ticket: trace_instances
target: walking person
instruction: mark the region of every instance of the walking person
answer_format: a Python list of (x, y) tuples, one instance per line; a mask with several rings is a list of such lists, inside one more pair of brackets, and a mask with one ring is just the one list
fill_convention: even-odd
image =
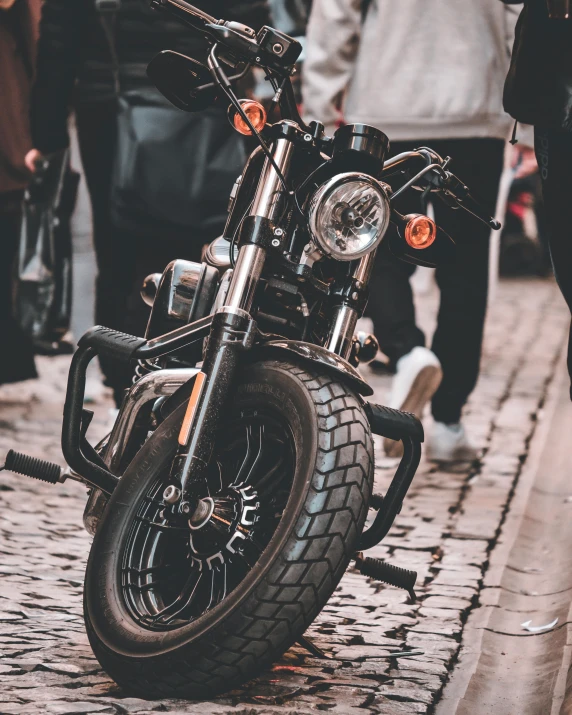
[(29, 123), (29, 111), (30, 93), (33, 79), (41, 0), (0, 0), (0, 250), (0, 334), (2, 338), (2, 348), (0, 352), (0, 384), (19, 381), (37, 377), (32, 342), (20, 328), (13, 316), (12, 291), (12, 268), (17, 252), (21, 218), (21, 203), (30, 175), (24, 164), (24, 155), (32, 147)]
[[(572, 311), (572, 227), (569, 214), (569, 206), (572, 195), (572, 3), (568, 0), (526, 0), (518, 22), (511, 65), (504, 90), (504, 107), (517, 121), (533, 125), (535, 129), (535, 147), (542, 183), (549, 247), (556, 279), (568, 306)], [(568, 370), (572, 377), (572, 330), (568, 352)], [(508, 5), (511, 0), (502, 0)]]
[[(306, 118), (320, 120), (333, 132), (338, 121), (361, 122), (378, 127), (390, 137), (392, 155), (428, 144), (442, 156), (453, 156), (452, 170), (468, 184), (492, 216), (495, 210), (510, 120), (502, 108), (503, 77), (509, 63), (509, 44), (513, 36), (516, 8), (499, 6), (498, 0), (478, 0), (460, 5), (458, 0), (411, 0), (389, 3), (373, 0), (366, 4), (358, 0), (315, 0), (309, 22), (303, 92)], [(416, 324), (412, 291), (409, 280), (415, 268), (393, 257), (385, 240), (378, 251), (367, 309), (381, 347), (395, 369), (390, 406), (422, 415), (425, 404), (430, 401), (435, 424), (426, 446), (429, 457), (441, 462), (471, 461), (477, 456), (461, 420), (462, 410), (478, 379), (487, 297), (490, 230), (462, 211), (452, 212), (439, 204), (434, 206), (437, 223), (457, 242), (456, 263), (436, 268), (436, 279), (442, 297), (431, 350), (425, 346), (425, 336)], [(419, 199), (401, 198), (395, 204), (400, 213), (426, 212)], [(396, 457), (401, 444), (386, 440), (386, 451)]]
[[(201, 235), (192, 235), (189, 230), (167, 220), (150, 223), (145, 216), (145, 199), (139, 198), (143, 218), (131, 226), (119, 225), (111, 210), (111, 188), (118, 141), (119, 90), (122, 96), (160, 97), (146, 76), (146, 68), (151, 59), (163, 49), (173, 49), (204, 62), (208, 45), (203, 39), (183, 24), (152, 10), (148, 0), (118, 0), (101, 3), (97, 0), (44, 0), (31, 116), (34, 149), (25, 158), (31, 171), (39, 156), (65, 148), (69, 142), (67, 125), (69, 106), (74, 108), (81, 157), (91, 201), (93, 218), (93, 238), (98, 270), (96, 289), (96, 323), (138, 335), (144, 334), (148, 312), (139, 295), (140, 282), (150, 272), (160, 272), (174, 258), (200, 260), (202, 245), (215, 237), (222, 227), (213, 221)], [(218, 16), (237, 20), (257, 28), (268, 21), (266, 0), (197, 0), (196, 5)], [(120, 405), (124, 389), (130, 384), (131, 370), (104, 358), (100, 363), (108, 385), (113, 389), (116, 402)], [(157, 173), (171, 175), (177, 170), (192, 180), (195, 156), (188, 157), (191, 168), (178, 155), (176, 167), (157, 166)], [(236, 166), (227, 191), (221, 190), (221, 196), (228, 195), (232, 183), (242, 167)], [(226, 128), (229, 123), (220, 119), (220, 125)], [(235, 135), (229, 125), (226, 133)]]

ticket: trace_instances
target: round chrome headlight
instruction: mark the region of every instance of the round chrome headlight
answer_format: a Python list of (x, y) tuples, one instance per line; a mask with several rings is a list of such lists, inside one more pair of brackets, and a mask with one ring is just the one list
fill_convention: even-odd
[(312, 235), (323, 253), (341, 261), (350, 261), (360, 258), (375, 249), (379, 244), (388, 228), (390, 217), (390, 202), (385, 188), (382, 183), (367, 175), (352, 172), (337, 175), (321, 186), (310, 200), (309, 223)]

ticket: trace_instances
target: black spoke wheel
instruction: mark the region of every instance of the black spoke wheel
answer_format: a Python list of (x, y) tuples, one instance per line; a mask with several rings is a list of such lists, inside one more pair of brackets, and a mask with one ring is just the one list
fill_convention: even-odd
[(365, 520), (373, 476), (373, 449), (368, 422), (357, 397), (336, 379), (290, 363), (269, 361), (248, 366), (240, 379), (204, 479), (204, 515), (197, 521), (173, 523), (165, 518), (162, 496), (177, 447), (177, 438), (186, 405), (180, 407), (162, 423), (132, 460), (109, 502), (90, 551), (84, 593), (85, 621), (90, 642), (100, 663), (118, 683), (137, 696), (206, 698), (239, 685), (270, 665), (301, 636), (334, 591), (356, 549)]
[(130, 532), (124, 554), (122, 577), (124, 599), (135, 621), (145, 627), (161, 631), (181, 627), (200, 617), (227, 597), (255, 565), (276, 530), (290, 494), (295, 463), (295, 443), (288, 423), (278, 414), (263, 406), (240, 409), (222, 426), (212, 462), (206, 474), (203, 497), (210, 508), (204, 520), (197, 525), (173, 526), (164, 515), (163, 491), (168, 482), (168, 469), (151, 487), (144, 497)]

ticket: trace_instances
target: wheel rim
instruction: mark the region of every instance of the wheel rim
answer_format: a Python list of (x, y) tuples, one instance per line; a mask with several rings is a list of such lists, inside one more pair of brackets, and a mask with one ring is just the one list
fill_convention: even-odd
[(293, 435), (285, 419), (274, 410), (266, 407), (239, 410), (221, 429), (211, 464), (207, 470), (204, 497), (209, 509), (199, 525), (172, 526), (160, 515), (164, 507), (162, 496), (168, 477), (168, 470), (154, 482), (142, 499), (135, 519), (130, 528), (123, 555), (121, 573), (124, 602), (133, 619), (141, 626), (151, 630), (172, 630), (190, 624), (222, 602), (242, 581), (260, 557), (276, 530), (289, 497), (295, 470), (295, 449)]

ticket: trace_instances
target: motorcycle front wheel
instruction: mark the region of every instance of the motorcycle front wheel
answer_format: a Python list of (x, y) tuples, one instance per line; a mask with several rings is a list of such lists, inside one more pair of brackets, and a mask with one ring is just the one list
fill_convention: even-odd
[(279, 360), (252, 364), (241, 376), (226, 418), (218, 434), (213, 457), (205, 475), (205, 497), (210, 513), (199, 525), (173, 525), (164, 518), (162, 496), (177, 447), (177, 438), (185, 408), (181, 406), (152, 434), (124, 473), (110, 501), (92, 545), (85, 579), (84, 608), (87, 632), (96, 657), (109, 675), (129, 692), (143, 697), (204, 699), (236, 687), (272, 664), (300, 637), (327, 602), (349, 564), (365, 522), (374, 473), (372, 434), (359, 400), (350, 389), (330, 376)]

